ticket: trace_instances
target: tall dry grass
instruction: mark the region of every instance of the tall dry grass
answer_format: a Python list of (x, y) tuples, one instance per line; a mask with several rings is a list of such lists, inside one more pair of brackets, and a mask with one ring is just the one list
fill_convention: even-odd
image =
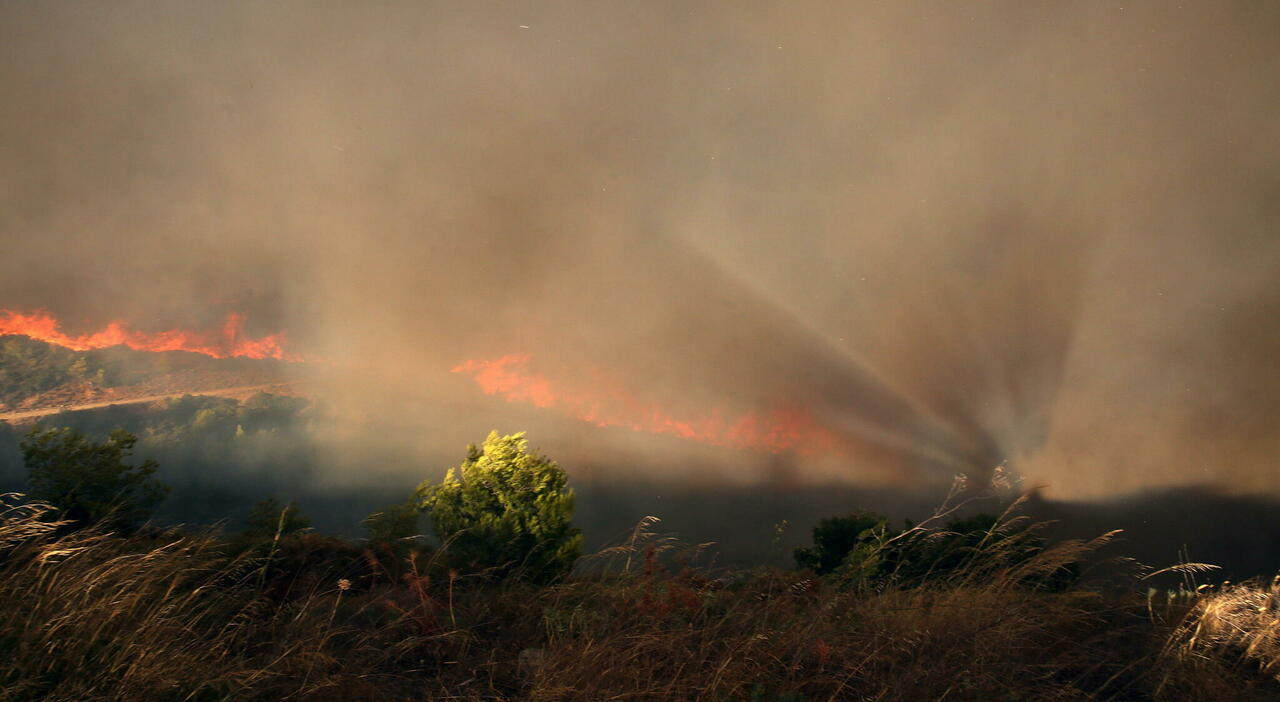
[[(89, 529), (64, 534), (50, 507), (5, 494), (0, 507), (0, 700), (423, 699), (449, 695), (455, 683), (467, 687), (487, 671), (504, 671), (503, 657), (517, 658), (519, 650), (485, 644), (478, 635), (495, 627), (509, 631), (523, 617), (535, 632), (534, 593), (511, 594), (512, 586), (488, 586), (486, 596), (453, 581), (443, 588), (432, 563), (411, 555), (403, 568), (383, 568), (376, 555), (334, 540), (304, 534), (250, 547), (229, 543), (213, 534), (155, 530), (126, 538)], [(516, 689), (515, 674), (489, 673), (485, 695), (507, 694)], [(443, 593), (458, 588), (458, 602)]]
[(1154, 616), (1141, 597), (1114, 598), (1079, 587), (1054, 591), (1027, 585), (1076, 561), (1098, 543), (1068, 542), (1024, 559), (979, 549), (960, 571), (929, 582), (869, 588), (843, 588), (839, 580), (783, 571), (723, 572), (691, 565), (698, 555), (643, 523), (622, 546), (604, 551), (565, 583), (544, 587), (448, 572), (436, 554), (386, 544), (365, 548), (308, 534), (252, 545), (230, 543), (216, 535), (152, 530), (126, 539), (90, 530), (64, 534), (47, 507), (7, 495), (0, 503), (0, 700), (712, 700), (720, 702), (999, 700), (1276, 700), (1274, 586), (1243, 585), (1217, 591), (1178, 611)]
[(1236, 584), (1226, 583), (1219, 587), (1206, 586), (1199, 589), (1168, 641), (1160, 662), (1172, 671), (1163, 684), (1174, 689), (1187, 686), (1182, 672), (1223, 667), (1248, 673), (1256, 673), (1280, 683), (1280, 575), (1268, 582), (1252, 581)]
[[(1092, 699), (1118, 685), (1124, 671), (1112, 656), (1104, 656), (1102, 641), (1118, 618), (1094, 593), (1048, 593), (1022, 587), (1029, 579), (1066, 568), (1100, 543), (1066, 542), (1023, 560), (1007, 558), (1014, 542), (992, 539), (988, 550), (974, 554), (964, 569), (925, 585), (871, 589), (838, 587), (839, 579), (767, 571), (713, 578), (691, 567), (667, 568), (657, 555), (672, 544), (641, 545), (643, 568), (633, 576), (568, 583), (546, 607), (547, 657), (528, 697), (538, 700), (656, 699), (675, 700), (771, 700)], [(926, 538), (927, 525), (911, 530), (909, 538)], [(606, 552), (616, 562), (623, 548)]]

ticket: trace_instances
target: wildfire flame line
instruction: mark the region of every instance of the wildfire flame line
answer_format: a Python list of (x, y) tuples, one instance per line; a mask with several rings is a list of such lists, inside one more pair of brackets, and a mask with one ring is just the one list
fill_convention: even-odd
[(454, 367), (451, 372), (469, 375), (484, 393), (501, 397), (508, 401), (552, 409), (585, 422), (604, 427), (624, 427), (639, 432), (671, 435), (712, 445), (777, 453), (794, 452), (808, 455), (838, 451), (843, 446), (839, 437), (816, 422), (812, 415), (801, 407), (781, 406), (766, 412), (746, 412), (727, 417), (718, 410), (700, 418), (678, 417), (664, 410), (652, 401), (643, 400), (627, 388), (597, 377), (590, 387), (566, 385), (529, 369), (531, 359), (528, 354), (516, 353), (489, 360), (467, 360)]
[(237, 313), (229, 313), (220, 328), (211, 331), (172, 330), (153, 333), (144, 333), (132, 329), (123, 321), (113, 321), (97, 332), (75, 336), (67, 335), (61, 331), (59, 321), (49, 313), (41, 311), (26, 313), (0, 309), (0, 335), (19, 335), (78, 351), (98, 349), (121, 345), (136, 350), (153, 352), (182, 351), (202, 354), (216, 358), (230, 358), (275, 359), (299, 363), (302, 358), (285, 350), (286, 338), (282, 332), (257, 338), (247, 337), (244, 332), (244, 316)]

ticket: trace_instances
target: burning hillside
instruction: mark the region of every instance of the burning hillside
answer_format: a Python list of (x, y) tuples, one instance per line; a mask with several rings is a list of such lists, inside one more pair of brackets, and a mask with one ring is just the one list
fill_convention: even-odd
[(285, 391), (285, 363), (271, 358), (219, 357), (198, 353), (144, 351), (121, 345), (77, 350), (22, 334), (0, 335), (0, 410), (0, 419), (17, 419), (37, 416), (45, 410), (81, 409), (115, 403), (131, 403), (157, 397), (215, 393), (226, 394), (229, 390), (272, 386), (277, 393)]
[(518, 352), (490, 360), (468, 360), (454, 367), (453, 372), (469, 375), (485, 394), (499, 396), (510, 402), (528, 404), (557, 411), (565, 415), (602, 427), (625, 427), (637, 432), (674, 436), (711, 445), (776, 453), (793, 452), (808, 455), (837, 452), (843, 448), (840, 437), (818, 423), (805, 407), (785, 403), (768, 410), (733, 413), (717, 410), (695, 416), (674, 413), (613, 378), (606, 371), (591, 369), (589, 381), (556, 379), (530, 369), (531, 356)]
[(228, 358), (273, 359), (294, 362), (304, 360), (299, 356), (285, 350), (287, 341), (283, 332), (254, 338), (244, 332), (245, 316), (234, 312), (229, 313), (219, 328), (210, 330), (191, 330), (175, 329), (151, 333), (139, 332), (120, 320), (112, 321), (98, 331), (74, 336), (63, 333), (59, 319), (44, 311), (28, 313), (0, 309), (0, 335), (19, 335), (77, 351), (93, 350), (121, 346), (140, 351), (156, 352), (181, 351), (200, 354), (219, 359)]

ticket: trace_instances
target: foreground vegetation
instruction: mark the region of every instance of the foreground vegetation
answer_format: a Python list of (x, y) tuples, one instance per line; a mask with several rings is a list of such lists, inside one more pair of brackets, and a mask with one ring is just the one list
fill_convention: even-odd
[(347, 542), (299, 531), (261, 539), (150, 529), (123, 538), (92, 527), (64, 533), (48, 507), (9, 495), (0, 522), (0, 700), (459, 699), (595, 700), (610, 699), (724, 700), (1250, 700), (1277, 699), (1279, 589), (1255, 584), (1236, 585), (1190, 597), (1151, 598), (1099, 592), (1079, 585), (1052, 591), (1025, 585), (1027, 573), (1051, 571), (1078, 558), (1085, 544), (1068, 544), (972, 577), (963, 569), (931, 584), (849, 587), (807, 571), (714, 572), (687, 563), (692, 553), (639, 527), (629, 542), (586, 559), (578, 573), (554, 585), (449, 569), (445, 552), (400, 541)]
[[(865, 512), (824, 520), (813, 531), (813, 546), (796, 551), (797, 569), (720, 570), (698, 565), (699, 550), (657, 535), (654, 518), (643, 520), (624, 543), (581, 558), (581, 534), (570, 522), (574, 498), (556, 462), (530, 451), (523, 435), (491, 435), (439, 484), (427, 480), (409, 499), (367, 519), (368, 539), (354, 541), (316, 535), (295, 505), (270, 498), (257, 504), (243, 532), (229, 536), (140, 523), (162, 493), (151, 463), (128, 464), (133, 435), (117, 431), (101, 444), (68, 429), (35, 429), (22, 445), (32, 484), (42, 499), (12, 493), (0, 499), (0, 700), (714, 700), (718, 702), (807, 702), (813, 700), (1280, 700), (1280, 581), (1195, 588), (1190, 578), (1208, 567), (1191, 563), (1172, 569), (1189, 580), (1174, 592), (1151, 588), (1141, 569), (1113, 570), (1110, 578), (1086, 577), (1081, 564), (1108, 540), (1047, 542), (1012, 506), (999, 516), (956, 517), (963, 502), (949, 503), (927, 522), (892, 530), (885, 519)], [(432, 543), (417, 534), (423, 513), (436, 532)]]

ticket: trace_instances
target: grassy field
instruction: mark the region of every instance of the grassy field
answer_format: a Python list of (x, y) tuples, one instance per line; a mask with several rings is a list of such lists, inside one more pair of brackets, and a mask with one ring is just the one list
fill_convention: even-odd
[(208, 534), (148, 528), (127, 538), (88, 529), (64, 534), (46, 508), (10, 494), (0, 514), (0, 700), (704, 700), (754, 702), (837, 700), (1280, 700), (1280, 591), (1275, 583), (1241, 583), (1179, 594), (1153, 590), (1136, 578), (1125, 586), (1080, 583), (1051, 591), (1026, 586), (1028, 573), (1053, 571), (1097, 544), (1069, 542), (1046, 549), (1030, 561), (992, 568), (978, 561), (925, 585), (851, 588), (809, 573), (777, 570), (709, 571), (690, 564), (697, 554), (639, 528), (629, 542), (587, 558), (578, 573), (559, 585), (539, 586), (451, 572), (440, 565), (440, 552), (402, 542), (353, 542), (304, 533), (254, 542)]

